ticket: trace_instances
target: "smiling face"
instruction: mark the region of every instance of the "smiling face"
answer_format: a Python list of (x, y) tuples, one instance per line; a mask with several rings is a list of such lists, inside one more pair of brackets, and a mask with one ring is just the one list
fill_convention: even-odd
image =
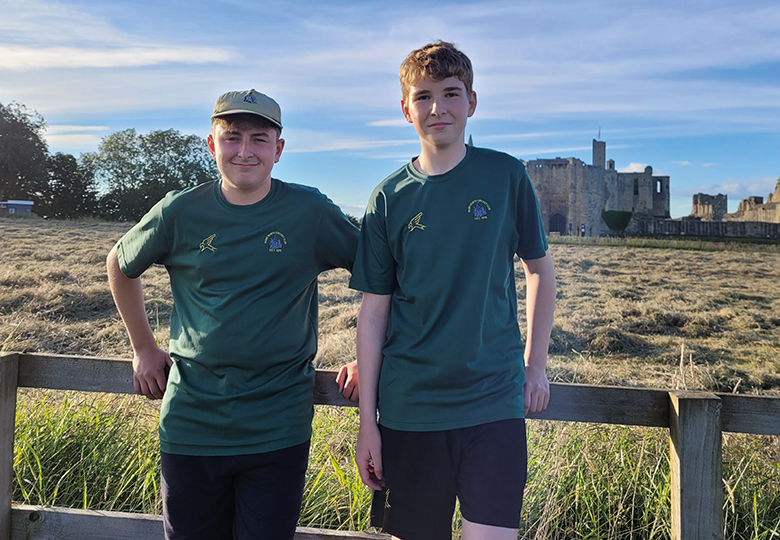
[(408, 96), (401, 103), (403, 113), (408, 122), (412, 123), (420, 138), (423, 148), (423, 152), (430, 151), (436, 152), (448, 149), (456, 145), (463, 145), (465, 129), (468, 117), (472, 116), (476, 107), (476, 93), (467, 91), (463, 82), (455, 77), (449, 77), (443, 80), (433, 80), (428, 76), (409, 86)]
[(221, 191), (228, 202), (240, 205), (253, 204), (263, 199), (270, 191), (272, 167), (279, 160), (284, 146), (284, 140), (279, 138), (277, 129), (269, 124), (244, 121), (232, 121), (228, 119), (213, 122), (212, 131), (207, 140), (210, 153), (215, 160), (221, 175)]

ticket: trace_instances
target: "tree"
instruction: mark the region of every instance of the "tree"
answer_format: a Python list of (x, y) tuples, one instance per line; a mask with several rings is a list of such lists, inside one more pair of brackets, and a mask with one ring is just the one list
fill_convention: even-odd
[(70, 154), (58, 153), (49, 157), (47, 166), (48, 174), (48, 184), (44, 190), (35, 194), (36, 204), (34, 210), (39, 215), (61, 219), (93, 216), (97, 201), (97, 195), (95, 187), (94, 172), (89, 161), (80, 163)]
[(46, 168), (47, 146), (43, 136), (45, 129), (45, 120), (35, 111), (31, 111), (24, 105), (13, 102), (8, 105), (0, 104), (0, 200), (11, 199), (32, 199), (32, 194), (46, 185)]
[(146, 135), (138, 135), (133, 128), (110, 134), (103, 139), (96, 154), (85, 158), (94, 164), (98, 181), (107, 188), (99, 203), (99, 214), (104, 217), (121, 220), (137, 220), (169, 191), (182, 189), (218, 178), (218, 171), (203, 139), (194, 135), (183, 135), (174, 129), (153, 131)]

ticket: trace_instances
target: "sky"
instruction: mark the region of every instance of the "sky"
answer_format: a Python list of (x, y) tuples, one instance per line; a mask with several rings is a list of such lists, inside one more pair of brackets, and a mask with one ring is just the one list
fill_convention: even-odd
[(197, 1), (0, 0), (0, 103), (20, 102), (46, 119), (49, 151), (74, 154), (95, 151), (104, 136), (132, 127), (140, 133), (167, 129), (207, 137), (215, 98), (227, 91), (253, 88), (276, 99), (281, 107), (286, 145), (273, 177), (317, 187), (348, 212), (359, 217), (374, 186), (419, 153), (419, 138), (401, 114), (398, 68), (408, 52), (436, 39), (452, 41), (473, 60), (478, 106), (465, 131), (475, 145), (497, 149), (525, 160), (575, 157), (592, 164), (592, 140), (606, 141), (607, 155), (620, 171), (640, 171), (650, 164), (655, 174), (671, 176), (671, 217), (689, 215), (693, 193), (726, 194), (733, 212), (742, 198), (771, 194), (780, 175), (780, 3), (775, 0), (655, 0), (651, 2), (632, 0), (501, 0), (477, 2), (415, 0), (340, 2), (329, 0)]

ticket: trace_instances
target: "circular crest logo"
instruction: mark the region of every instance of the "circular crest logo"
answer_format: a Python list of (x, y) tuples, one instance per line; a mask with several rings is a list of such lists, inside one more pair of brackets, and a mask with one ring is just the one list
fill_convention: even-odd
[(268, 245), (269, 252), (281, 253), (283, 249), (283, 246), (287, 244), (286, 237), (282, 233), (277, 231), (273, 231), (266, 236), (264, 243)]
[(476, 199), (469, 204), (468, 208), (468, 212), (472, 215), (474, 220), (482, 220), (487, 219), (488, 213), (491, 209), (490, 205), (485, 201), (480, 199)]

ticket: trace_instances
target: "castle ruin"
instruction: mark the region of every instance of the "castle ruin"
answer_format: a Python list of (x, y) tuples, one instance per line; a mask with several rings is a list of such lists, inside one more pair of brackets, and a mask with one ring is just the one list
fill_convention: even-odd
[(716, 196), (697, 194), (693, 196), (692, 212), (689, 218), (705, 221), (748, 222), (780, 223), (780, 179), (778, 179), (774, 192), (769, 194), (766, 203), (761, 196), (752, 196), (742, 200), (736, 212), (732, 213), (727, 213), (727, 196), (720, 194)]
[(631, 234), (652, 234), (662, 232), (657, 230), (659, 221), (670, 217), (670, 180), (668, 176), (654, 176), (652, 167), (646, 167), (643, 172), (617, 172), (614, 160), (606, 160), (606, 142), (593, 140), (593, 165), (588, 165), (576, 158), (541, 159), (524, 162), (539, 199), (541, 214), (548, 232), (564, 235), (597, 236), (612, 233), (602, 217), (602, 211), (631, 212), (631, 218), (625, 232)]

